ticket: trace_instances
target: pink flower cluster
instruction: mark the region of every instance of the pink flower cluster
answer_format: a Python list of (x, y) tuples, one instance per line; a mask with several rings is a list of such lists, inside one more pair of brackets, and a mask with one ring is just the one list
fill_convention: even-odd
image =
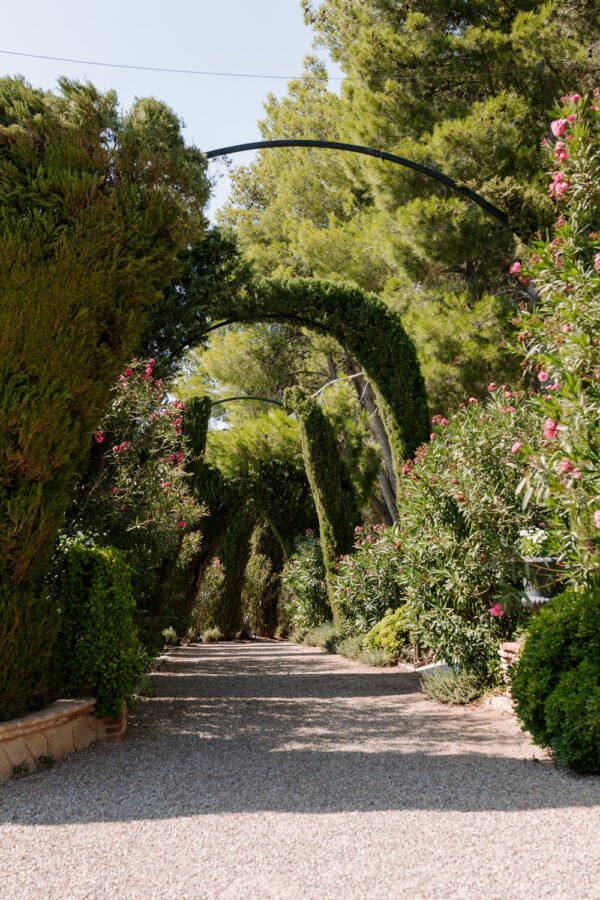
[(561, 172), (554, 172), (552, 175), (552, 181), (548, 188), (548, 194), (555, 197), (555, 199), (560, 200), (570, 187), (569, 179)]
[(94, 432), (93, 436), (96, 442), (97, 443), (101, 443), (103, 442), (105, 438), (105, 434), (103, 431), (99, 430), (95, 432)]
[(124, 440), (121, 444), (113, 446), (112, 451), (118, 454), (119, 454), (127, 450), (130, 446), (129, 442), (125, 441)]
[(594, 268), (596, 272), (596, 273), (600, 275), (600, 253), (597, 253), (594, 260)]
[(600, 510), (596, 510), (594, 513), (594, 524), (596, 529), (600, 529)]
[(504, 614), (504, 609), (501, 603), (495, 603), (489, 610), (490, 615), (493, 617), (502, 617)]
[(544, 437), (549, 440), (554, 440), (558, 435), (558, 425), (556, 421), (551, 418), (547, 418), (544, 423), (544, 430), (543, 428)]
[(446, 418), (445, 418), (438, 414), (433, 417), (431, 421), (433, 425), (439, 425), (443, 427), (446, 427), (448, 423)]

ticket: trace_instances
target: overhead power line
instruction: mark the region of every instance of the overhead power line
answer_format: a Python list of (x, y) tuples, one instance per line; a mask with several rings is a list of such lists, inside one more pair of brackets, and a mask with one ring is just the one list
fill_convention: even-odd
[[(90, 60), (0, 49), (0, 54), (32, 59), (106, 68), (209, 77), (283, 81), (301, 80), (308, 72), (297, 75), (281, 75), (275, 74), (202, 70), (151, 66)], [(357, 82), (361, 83), (390, 82), (413, 84), (417, 81), (439, 81), (440, 72), (428, 74), (420, 71), (404, 74), (394, 74), (378, 77), (372, 75), (364, 78), (349, 75), (337, 76), (327, 75), (328, 82)], [(443, 74), (447, 81), (458, 81), (465, 85), (481, 83), (487, 83), (489, 79), (485, 73), (471, 72), (466, 68), (461, 72)], [(501, 72), (515, 74), (519, 72), (531, 73), (532, 67), (507, 66), (493, 68), (494, 73)], [(566, 65), (575, 65), (573, 62)]]
[[(44, 60), (102, 67), (155, 72), (215, 77), (280, 80), (292, 80), (298, 76), (252, 73), (216, 71), (185, 69), (117, 63), (113, 63), (30, 53), (0, 49), (1, 54)], [(344, 76), (328, 76), (329, 80), (344, 81)]]

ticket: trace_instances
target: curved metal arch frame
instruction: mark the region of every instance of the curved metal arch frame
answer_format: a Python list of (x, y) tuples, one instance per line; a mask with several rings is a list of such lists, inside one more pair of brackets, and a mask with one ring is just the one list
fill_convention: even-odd
[(210, 150), (205, 154), (208, 160), (250, 150), (256, 150), (276, 148), (303, 147), (328, 149), (354, 153), (369, 156), (408, 168), (435, 180), (468, 199), (480, 207), (489, 215), (497, 220), (505, 228), (510, 228), (508, 215), (471, 189), (458, 183), (448, 176), (434, 169), (403, 157), (373, 148), (341, 142), (310, 139), (281, 139), (277, 140), (259, 141), (246, 143)]

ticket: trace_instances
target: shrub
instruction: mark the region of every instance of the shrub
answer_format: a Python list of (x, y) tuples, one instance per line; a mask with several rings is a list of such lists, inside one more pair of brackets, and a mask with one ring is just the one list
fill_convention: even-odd
[(301, 641), (309, 646), (318, 647), (332, 653), (336, 652), (336, 648), (339, 641), (343, 639), (344, 635), (340, 632), (339, 627), (332, 622), (328, 622), (314, 627), (307, 630), (304, 634)]
[(553, 171), (549, 193), (556, 202), (559, 213), (552, 234), (532, 246), (522, 266), (519, 262), (511, 267), (522, 304), (515, 347), (532, 382), (537, 386), (536, 404), (545, 439), (540, 446), (524, 445), (521, 452), (529, 463), (521, 488), (525, 504), (534, 498), (546, 507), (548, 516), (566, 524), (566, 577), (573, 585), (590, 583), (600, 568), (600, 499), (598, 489), (598, 468), (600, 461), (600, 342), (597, 335), (600, 316), (600, 103), (600, 89), (595, 90), (593, 98), (567, 98), (567, 106), (558, 112), (552, 128), (559, 140), (545, 143)]
[(354, 636), (350, 636), (340, 640), (337, 644), (335, 651), (338, 654), (354, 660), (366, 665), (376, 667), (383, 667), (389, 665), (389, 662), (384, 651), (379, 648), (372, 649), (364, 647), (363, 641), (360, 637)]
[(588, 590), (569, 589), (549, 602), (532, 620), (522, 653), (511, 671), (512, 691), (517, 714), (523, 725), (531, 734), (535, 743), (551, 749), (557, 762), (583, 773), (600, 773), (600, 628), (600, 586)]
[(69, 530), (102, 535), (102, 542), (122, 550), (131, 566), (138, 609), (146, 624), (144, 638), (152, 647), (168, 619), (165, 613), (168, 607), (174, 612), (178, 592), (183, 588), (178, 561), (192, 556), (198, 533), (194, 531), (205, 511), (190, 491), (190, 476), (186, 468), (190, 456), (188, 442), (182, 434), (182, 419), (186, 409), (181, 401), (168, 402), (165, 383), (153, 375), (154, 360), (142, 361), (133, 359), (128, 365), (113, 388), (111, 403), (92, 439), (93, 450), (87, 476), (82, 482), (70, 517)]
[(367, 633), (362, 642), (363, 649), (371, 651), (381, 651), (387, 663), (391, 664), (395, 662), (407, 648), (411, 641), (412, 629), (412, 618), (409, 606), (404, 605), (394, 610), (387, 610), (383, 618)]
[(541, 513), (534, 503), (526, 512), (516, 494), (523, 467), (513, 449), (516, 443), (538, 440), (540, 420), (524, 396), (491, 383), (487, 400), (480, 403), (474, 398), (449, 419), (434, 416), (432, 440), (404, 467), (399, 499), (399, 523), (396, 532), (398, 552), (397, 579), (415, 619), (415, 636), (439, 658), (493, 680), (498, 670), (497, 642), (508, 639), (524, 613), (519, 601), (522, 594), (522, 570), (515, 559), (520, 530), (540, 525)]
[(59, 665), (63, 690), (68, 694), (78, 696), (91, 694), (97, 698), (96, 714), (101, 715), (115, 715), (119, 712), (122, 701), (130, 695), (150, 660), (143, 650), (134, 625), (135, 602), (131, 586), (131, 572), (122, 555), (114, 548), (97, 546), (81, 537), (62, 543), (59, 560), (59, 570), (55, 582), (56, 597), (61, 615), (61, 632), (59, 642)]
[(423, 674), (421, 684), (422, 691), (430, 699), (444, 704), (463, 705), (470, 703), (479, 698), (485, 691), (486, 683), (474, 673), (461, 669), (452, 669), (438, 668)]
[(205, 629), (202, 633), (202, 641), (206, 643), (220, 642), (223, 638), (223, 634), (218, 627), (210, 627), (212, 628)]
[(162, 635), (164, 639), (165, 644), (169, 646), (175, 646), (177, 643), (177, 635), (175, 630), (171, 625), (162, 631)]
[(380, 621), (388, 609), (397, 607), (402, 601), (402, 591), (398, 582), (398, 569), (400, 562), (397, 546), (397, 535), (393, 529), (385, 529), (379, 524), (370, 529), (358, 526), (355, 530), (354, 552), (341, 558), (333, 587), (335, 602), (349, 631), (355, 634), (364, 634)]
[(283, 589), (282, 602), (286, 617), (294, 631), (305, 630), (331, 620), (332, 614), (327, 595), (322, 551), (318, 537), (311, 529), (306, 529), (306, 533), (297, 542), (295, 552), (287, 561), (282, 571), (282, 583)]

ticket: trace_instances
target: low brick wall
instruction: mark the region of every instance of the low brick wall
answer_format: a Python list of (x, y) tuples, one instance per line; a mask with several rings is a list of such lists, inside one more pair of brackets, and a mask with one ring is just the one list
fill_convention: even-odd
[(118, 717), (97, 718), (94, 714), (96, 700), (92, 698), (79, 700), (59, 700), (46, 708), (0, 724), (0, 781), (16, 775), (34, 771), (87, 746), (98, 740), (120, 741), (126, 730), (126, 710), (125, 705)]

